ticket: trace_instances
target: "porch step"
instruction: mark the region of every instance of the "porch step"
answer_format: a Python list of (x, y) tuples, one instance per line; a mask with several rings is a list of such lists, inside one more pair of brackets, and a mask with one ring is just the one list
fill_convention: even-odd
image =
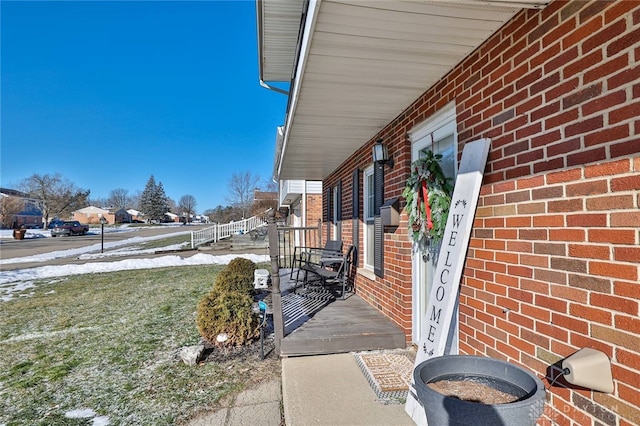
[(254, 238), (248, 233), (246, 234), (239, 234), (231, 236), (231, 250), (236, 251), (245, 249), (268, 248), (268, 242), (266, 238)]

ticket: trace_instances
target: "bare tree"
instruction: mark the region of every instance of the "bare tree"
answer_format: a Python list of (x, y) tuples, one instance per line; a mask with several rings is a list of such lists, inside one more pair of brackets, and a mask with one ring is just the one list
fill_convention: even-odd
[(35, 173), (30, 177), (25, 179), (18, 185), (21, 190), (26, 193), (33, 199), (36, 206), (42, 213), (45, 223), (48, 223), (50, 217), (69, 215), (73, 211), (86, 206), (87, 201), (90, 191), (78, 188), (70, 181), (58, 173), (52, 175), (46, 174), (42, 175)]
[(259, 187), (260, 179), (259, 175), (255, 175), (250, 171), (246, 171), (242, 173), (233, 173), (228, 183), (228, 194), (225, 199), (234, 207), (239, 208), (242, 212), (243, 218), (246, 218), (247, 213), (249, 212), (253, 203), (253, 198), (254, 190)]
[(117, 188), (110, 191), (108, 201), (111, 207), (119, 208), (123, 208), (127, 207), (127, 204), (129, 200), (128, 194), (129, 190), (122, 188)]
[(108, 199), (103, 197), (97, 198), (93, 198), (93, 197), (89, 199), (88, 198), (87, 202), (89, 205), (99, 207), (106, 207), (110, 204), (109, 203)]
[(25, 204), (25, 200), (21, 198), (13, 196), (2, 196), (0, 199), (0, 218), (2, 222), (1, 225), (5, 228), (9, 228), (14, 227), (16, 220), (16, 215), (24, 210)]
[(182, 196), (179, 200), (179, 208), (182, 213), (186, 215), (185, 222), (191, 222), (191, 216), (195, 213), (196, 201), (195, 196), (188, 194)]

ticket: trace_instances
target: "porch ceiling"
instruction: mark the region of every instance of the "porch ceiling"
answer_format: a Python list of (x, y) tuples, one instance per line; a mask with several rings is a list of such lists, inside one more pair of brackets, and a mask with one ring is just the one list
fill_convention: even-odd
[[(303, 27), (294, 6), (301, 4), (300, 0), (258, 0), (261, 79), (286, 82), (295, 66), (295, 77), (292, 82), (284, 134), (276, 149), (275, 174), (281, 179), (322, 180), (368, 140), (524, 7), (542, 7), (548, 0), (521, 0), (499, 1), (467, 0), (310, 0)], [(292, 49), (292, 38), (298, 39), (298, 27), (305, 31), (298, 49)], [(266, 6), (273, 2), (280, 5), (278, 12), (270, 13)], [(290, 56), (294, 50), (300, 53)]]

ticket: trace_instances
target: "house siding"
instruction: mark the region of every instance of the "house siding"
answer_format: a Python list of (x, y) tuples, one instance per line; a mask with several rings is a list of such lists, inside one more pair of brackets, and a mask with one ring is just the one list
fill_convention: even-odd
[[(640, 66), (640, 1), (553, 1), (543, 10), (523, 10), (366, 143), (323, 182), (327, 189), (342, 181), (342, 229), (344, 244), (352, 244), (351, 193), (353, 169), (370, 166), (372, 144), (382, 137), (396, 164), (385, 168), (385, 200), (400, 196), (410, 172), (411, 148), (407, 133), (450, 102), (455, 101), (459, 154), (466, 143), (487, 136), (492, 141), (461, 285), (460, 306), (460, 352), (501, 358), (531, 368), (541, 377), (558, 373), (549, 367), (586, 345), (601, 350), (611, 358), (616, 390), (611, 394), (569, 389), (557, 384), (549, 389), (542, 425), (639, 425), (640, 419), (640, 235)], [(398, 229), (384, 235), (384, 279), (359, 271), (356, 281), (357, 293), (402, 328), (411, 342), (411, 244), (407, 231), (407, 215), (403, 211)], [(355, 239), (362, 245), (362, 231)]]

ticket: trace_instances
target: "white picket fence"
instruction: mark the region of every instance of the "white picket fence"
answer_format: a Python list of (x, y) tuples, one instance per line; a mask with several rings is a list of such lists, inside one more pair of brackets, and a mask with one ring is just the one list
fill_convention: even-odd
[(194, 249), (200, 245), (208, 243), (215, 243), (222, 239), (229, 238), (233, 235), (244, 234), (261, 227), (266, 227), (267, 223), (265, 219), (266, 215), (265, 214), (258, 216), (254, 216), (250, 218), (234, 222), (223, 224), (219, 224), (200, 230), (191, 232), (191, 248)]

